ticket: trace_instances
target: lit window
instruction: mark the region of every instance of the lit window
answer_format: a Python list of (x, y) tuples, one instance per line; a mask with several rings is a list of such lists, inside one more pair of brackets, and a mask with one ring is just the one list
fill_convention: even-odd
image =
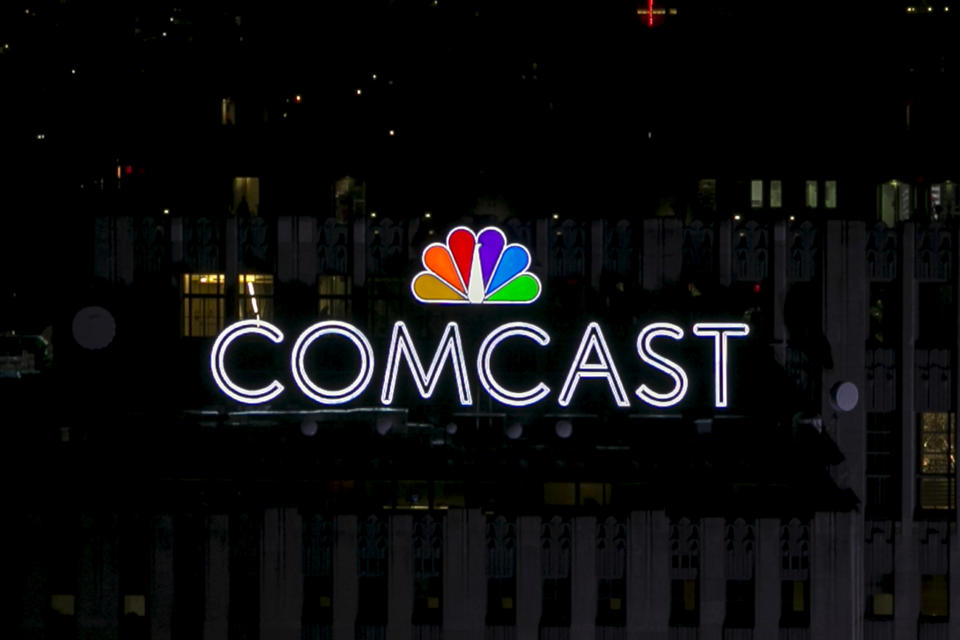
[(899, 198), (897, 190), (897, 184), (895, 180), (888, 183), (884, 183), (879, 186), (879, 218), (890, 228), (894, 227), (899, 218), (898, 213)]
[(222, 125), (232, 125), (236, 123), (236, 104), (232, 98), (223, 98), (221, 102), (221, 121)]
[(925, 509), (950, 510), (955, 508), (955, 442), (956, 422), (954, 413), (921, 413), (920, 418), (920, 453), (919, 490), (920, 508)]
[(828, 180), (824, 182), (824, 206), (829, 209), (834, 209), (837, 205), (837, 183), (833, 180)]
[(816, 180), (807, 180), (805, 186), (805, 200), (807, 208), (816, 208), (818, 205), (818, 185)]
[[(182, 282), (182, 335), (186, 337), (215, 337), (225, 326), (226, 309), (225, 274), (184, 274)], [(265, 275), (241, 274), (238, 278), (237, 300), (238, 304), (237, 315), (239, 319), (259, 319), (270, 320), (273, 316), (273, 276)]]
[(880, 577), (875, 583), (870, 585), (870, 589), (876, 591), (869, 595), (869, 614), (875, 618), (892, 618), (894, 614), (894, 594), (893, 573), (888, 573)]
[(809, 605), (809, 580), (782, 580), (781, 585), (781, 612), (780, 627), (808, 627), (810, 622)]
[(223, 328), (225, 312), (224, 279), (224, 274), (183, 274), (183, 336), (214, 336)]
[(673, 579), (671, 583), (671, 597), (670, 626), (697, 626), (699, 622), (699, 587), (697, 579)]
[(258, 177), (235, 177), (233, 183), (233, 202), (232, 213), (242, 215), (258, 215), (260, 200), (260, 186)]
[(351, 296), (352, 290), (350, 277), (342, 275), (321, 275), (318, 279), (318, 316), (322, 319), (330, 319), (349, 320), (351, 309)]
[(62, 616), (75, 616), (75, 596), (71, 594), (56, 594), (51, 596), (50, 606), (53, 611)]
[(131, 615), (141, 617), (145, 617), (146, 614), (145, 595), (125, 595), (123, 600), (124, 604), (124, 615)]
[(921, 575), (921, 591), (920, 616), (924, 618), (946, 618), (949, 614), (948, 586), (947, 575)]
[(238, 311), (239, 319), (273, 319), (273, 294), (274, 286), (273, 275), (264, 275), (243, 274), (239, 275), (239, 307)]
[(750, 184), (751, 198), (751, 208), (761, 208), (763, 205), (763, 180), (751, 180)]
[(779, 180), (772, 180), (770, 183), (770, 208), (782, 208), (782, 182)]
[(576, 504), (576, 485), (571, 482), (549, 482), (544, 484), (544, 503), (547, 505), (555, 505), (572, 506)]

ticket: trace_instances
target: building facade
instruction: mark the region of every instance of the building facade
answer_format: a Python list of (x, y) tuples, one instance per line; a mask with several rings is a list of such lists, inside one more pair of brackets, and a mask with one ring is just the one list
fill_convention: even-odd
[[(222, 217), (94, 215), (87, 225), (93, 248), (82, 279), (92, 285), (69, 300), (54, 331), (56, 351), (51, 370), (33, 373), (10, 360), (4, 386), (9, 401), (39, 417), (37, 429), (16, 438), (31, 469), (19, 508), (20, 637), (37, 638), (955, 638), (960, 601), (960, 552), (956, 530), (957, 281), (955, 184), (876, 186), (874, 201), (845, 202), (842, 180), (701, 181), (659, 217), (518, 217), (483, 212), (442, 223), (425, 213), (390, 220), (367, 209), (365, 188), (347, 179), (334, 185), (332, 216), (276, 215), (259, 209), (259, 180), (235, 181), (234, 208)], [(449, 313), (434, 318), (408, 295), (422, 249), (458, 224), (476, 229), (493, 224), (528, 249), (544, 290), (528, 316), (561, 338), (554, 342), (570, 351), (587, 319), (599, 320), (627, 379), (636, 333), (650, 318), (739, 320), (751, 326), (751, 355), (730, 362), (731, 409), (695, 402), (670, 409), (614, 408), (603, 381), (583, 383), (584, 402), (564, 408), (552, 398), (528, 410), (481, 397), (466, 407), (443, 380), (427, 400), (402, 391), (391, 404), (366, 396), (343, 408), (317, 405), (290, 386), (282, 400), (250, 407), (218, 393), (208, 364), (214, 336), (233, 321), (254, 318), (296, 330), (320, 319), (344, 319), (364, 328), (381, 358), (396, 320), (406, 319), (425, 362)], [(256, 379), (286, 362), (286, 352), (244, 361)], [(556, 372), (555, 359), (523, 353), (507, 364)], [(478, 325), (459, 315), (466, 344)]]

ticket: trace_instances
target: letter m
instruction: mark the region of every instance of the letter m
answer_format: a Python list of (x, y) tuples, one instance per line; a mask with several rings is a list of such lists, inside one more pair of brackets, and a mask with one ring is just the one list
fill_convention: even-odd
[(425, 370), (404, 322), (399, 321), (395, 323), (390, 344), (381, 396), (382, 405), (390, 405), (393, 400), (401, 358), (405, 359), (422, 398), (430, 398), (439, 380), (441, 371), (447, 359), (451, 359), (458, 390), (460, 405), (467, 406), (472, 405), (472, 400), (464, 355), (458, 327), (453, 321), (447, 324), (429, 367)]

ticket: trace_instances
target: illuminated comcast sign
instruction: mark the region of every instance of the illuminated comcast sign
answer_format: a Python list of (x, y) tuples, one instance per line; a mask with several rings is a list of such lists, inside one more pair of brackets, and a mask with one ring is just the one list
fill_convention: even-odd
[[(508, 244), (502, 230), (490, 226), (477, 233), (460, 226), (449, 233), (446, 244), (433, 243), (422, 252), (423, 270), (411, 282), (411, 292), (418, 301), (429, 304), (530, 304), (540, 296), (542, 283), (528, 270), (531, 263), (529, 251), (520, 244)], [(380, 385), (380, 400), (385, 407), (393, 403), (398, 378), (405, 365), (423, 399), (431, 398), (444, 370), (452, 370), (461, 406), (473, 406), (470, 372), (473, 368), (482, 388), (496, 401), (512, 407), (528, 407), (547, 399), (554, 392), (543, 380), (526, 389), (508, 388), (497, 379), (492, 367), (493, 354), (505, 343), (522, 339), (546, 348), (552, 340), (547, 330), (520, 320), (499, 325), (485, 336), (470, 367), (463, 348), (458, 323), (447, 323), (429, 365), (425, 368), (404, 321), (396, 321), (393, 328)], [(354, 400), (367, 390), (374, 378), (376, 358), (370, 342), (362, 331), (350, 323), (332, 320), (315, 323), (295, 339), (289, 361), (293, 380), (302, 393), (321, 405), (341, 405)], [(631, 407), (631, 401), (599, 324), (588, 322), (555, 401), (564, 408), (570, 405), (583, 379), (605, 381), (618, 408)], [(642, 327), (636, 339), (636, 353), (640, 360), (664, 377), (663, 392), (641, 383), (633, 392), (642, 403), (664, 409), (679, 404), (687, 394), (690, 382), (684, 367), (656, 351), (656, 341), (685, 339), (685, 329), (671, 322), (655, 322)], [(235, 401), (251, 405), (270, 402), (284, 393), (285, 387), (275, 379), (259, 389), (245, 388), (232, 380), (225, 366), (225, 355), (236, 339), (246, 336), (260, 336), (279, 346), (286, 337), (274, 324), (259, 320), (244, 320), (228, 326), (215, 340), (210, 357), (211, 374), (220, 390)], [(360, 355), (355, 376), (336, 388), (324, 388), (311, 379), (305, 364), (310, 350), (323, 348), (322, 343), (331, 337), (348, 340)], [(728, 406), (728, 350), (731, 340), (749, 335), (749, 325), (735, 322), (695, 323), (691, 329), (692, 336), (709, 342), (712, 346), (714, 405), (720, 409)]]

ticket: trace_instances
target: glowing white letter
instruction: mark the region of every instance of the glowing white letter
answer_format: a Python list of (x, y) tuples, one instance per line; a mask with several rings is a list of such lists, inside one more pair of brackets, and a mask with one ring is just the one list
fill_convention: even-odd
[(245, 389), (237, 385), (229, 378), (224, 366), (224, 358), (227, 347), (236, 339), (242, 336), (254, 334), (266, 337), (276, 344), (280, 343), (284, 337), (280, 329), (268, 322), (257, 320), (245, 320), (233, 324), (228, 327), (218, 336), (211, 351), (210, 364), (214, 380), (218, 387), (229, 397), (239, 402), (247, 404), (259, 404), (269, 402), (281, 394), (284, 389), (283, 385), (275, 380), (265, 387), (253, 390)]
[(421, 396), (424, 400), (431, 396), (437, 384), (442, 367), (448, 357), (453, 359), (453, 367), (458, 389), (460, 404), (468, 407), (472, 402), (463, 350), (457, 323), (451, 322), (447, 325), (429, 368), (425, 371), (404, 322), (399, 321), (395, 323), (390, 345), (381, 398), (383, 405), (392, 404), (401, 355), (405, 357)]
[(513, 337), (524, 337), (532, 340), (541, 346), (549, 345), (550, 337), (546, 332), (535, 325), (523, 322), (512, 322), (500, 326), (490, 333), (483, 341), (478, 352), (477, 365), (479, 380), (487, 392), (495, 399), (504, 404), (517, 407), (528, 406), (540, 401), (549, 394), (550, 390), (543, 382), (539, 382), (535, 387), (522, 391), (511, 391), (501, 386), (494, 378), (490, 368), (490, 362), (494, 349), (504, 340)]
[[(304, 331), (295, 343), (291, 358), (291, 368), (296, 383), (304, 394), (321, 404), (330, 405), (346, 403), (360, 395), (365, 389), (372, 378), (374, 363), (374, 356), (372, 348), (365, 335), (358, 329), (349, 323), (338, 321), (324, 321), (313, 325)], [(338, 390), (327, 390), (315, 384), (307, 374), (304, 361), (307, 350), (313, 342), (325, 335), (337, 335), (345, 337), (354, 344), (360, 355), (360, 369), (358, 375), (348, 386)]]
[(640, 399), (648, 404), (658, 407), (669, 407), (678, 404), (684, 397), (688, 389), (688, 380), (684, 369), (674, 362), (654, 352), (651, 347), (652, 339), (660, 337), (668, 337), (678, 340), (683, 338), (684, 332), (679, 326), (669, 323), (653, 323), (646, 326), (639, 334), (637, 340), (637, 350), (641, 359), (646, 363), (671, 377), (675, 383), (673, 389), (665, 393), (656, 392), (649, 388), (646, 384), (642, 384), (635, 392)]
[[(630, 402), (610, 353), (599, 325), (592, 321), (586, 329), (579, 346), (578, 351), (569, 371), (558, 400), (561, 406), (569, 406), (572, 396), (581, 378), (606, 378), (616, 401), (619, 407), (630, 407)], [(591, 353), (596, 353), (599, 361), (594, 363), (587, 361)]]
[(727, 407), (727, 356), (728, 336), (737, 337), (743, 337), (749, 335), (749, 325), (742, 323), (698, 323), (693, 326), (693, 334), (699, 337), (714, 337), (715, 393), (715, 407), (722, 408)]

